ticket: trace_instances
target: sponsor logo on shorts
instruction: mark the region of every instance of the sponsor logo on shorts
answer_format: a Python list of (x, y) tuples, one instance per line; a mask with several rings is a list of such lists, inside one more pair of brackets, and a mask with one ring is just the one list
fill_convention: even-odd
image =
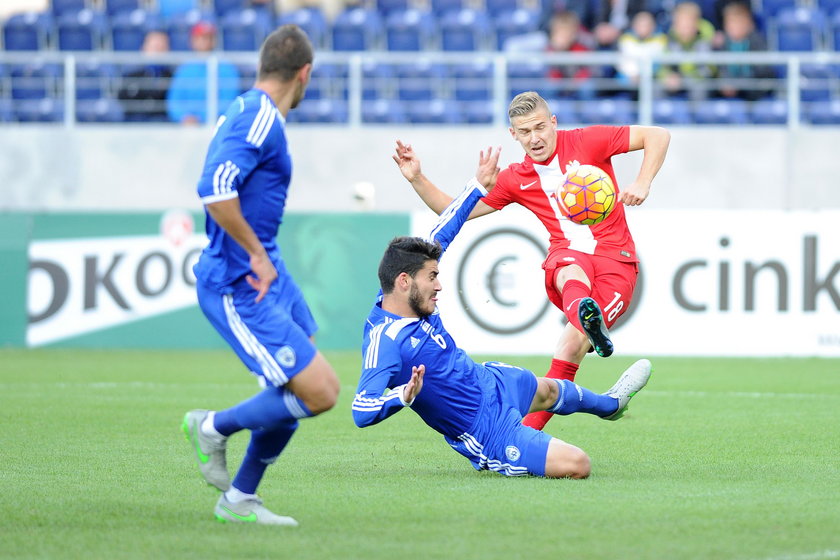
[(505, 452), (507, 458), (511, 461), (516, 461), (520, 458), (521, 454), (520, 450), (515, 446), (511, 445), (506, 447)]
[(275, 357), (277, 361), (282, 367), (286, 368), (290, 368), (294, 366), (296, 362), (296, 355), (294, 349), (287, 345), (282, 347), (276, 352)]

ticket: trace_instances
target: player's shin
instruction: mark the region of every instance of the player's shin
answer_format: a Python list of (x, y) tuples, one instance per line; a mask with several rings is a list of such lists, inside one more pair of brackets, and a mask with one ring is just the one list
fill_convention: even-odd
[(226, 436), (243, 429), (257, 430), (262, 429), (269, 430), (287, 425), (299, 419), (313, 416), (313, 414), (295, 394), (283, 387), (268, 387), (253, 397), (229, 409), (216, 412), (214, 425), (221, 434)]
[[(580, 365), (563, 360), (555, 359), (552, 360), (551, 366), (545, 377), (553, 379), (563, 379), (573, 381)], [(538, 430), (542, 430), (554, 414), (547, 411), (538, 411), (526, 415), (523, 420), (523, 425), (531, 427)]]
[(245, 494), (255, 494), (258, 486), (268, 465), (274, 463), (291, 438), (298, 426), (298, 421), (276, 427), (271, 430), (254, 430), (247, 450), (237, 474), (232, 483), (233, 488)]
[(567, 415), (579, 412), (587, 413), (603, 417), (607, 416), (615, 412), (618, 407), (618, 399), (609, 395), (595, 393), (568, 380), (554, 380), (558, 384), (559, 396), (554, 405), (548, 411), (559, 415)]

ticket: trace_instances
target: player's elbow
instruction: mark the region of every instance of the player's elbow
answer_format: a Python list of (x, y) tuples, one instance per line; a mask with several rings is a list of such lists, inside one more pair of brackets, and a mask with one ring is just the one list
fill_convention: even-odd
[(352, 411), (353, 420), (357, 427), (362, 428), (369, 426), (375, 423), (375, 415), (369, 412), (363, 411), (357, 409), (354, 402), (354, 407)]

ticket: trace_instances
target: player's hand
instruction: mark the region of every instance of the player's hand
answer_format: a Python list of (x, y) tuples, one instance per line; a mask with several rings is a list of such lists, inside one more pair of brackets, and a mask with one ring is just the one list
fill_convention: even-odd
[(272, 283), (277, 279), (278, 275), (276, 268), (269, 258), (267, 254), (263, 253), (262, 255), (252, 255), (250, 259), (250, 265), (254, 275), (247, 276), (246, 280), (250, 286), (258, 292), (254, 302), (259, 303), (264, 297), (268, 291)]
[(486, 151), (480, 151), (479, 164), (476, 173), (476, 179), (488, 190), (494, 187), (500, 170), (498, 163), (501, 147), (494, 148), (488, 147)]
[(411, 145), (403, 144), (400, 140), (396, 140), (396, 153), (392, 157), (397, 164), (403, 176), (411, 183), (420, 176), (421, 172), (420, 162)]
[(412, 376), (404, 388), (403, 393), (403, 400), (408, 403), (411, 403), (419, 393), (422, 387), (425, 370), (425, 365), (421, 364), (421, 365), (412, 367)]
[(619, 194), (618, 200), (628, 206), (636, 206), (642, 204), (648, 196), (650, 188), (649, 184), (645, 185), (638, 182), (634, 182), (627, 188), (621, 192)]

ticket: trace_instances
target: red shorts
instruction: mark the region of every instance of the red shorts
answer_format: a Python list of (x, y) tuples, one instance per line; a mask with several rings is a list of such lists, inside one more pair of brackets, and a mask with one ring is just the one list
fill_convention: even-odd
[(562, 297), (556, 286), (555, 279), (560, 269), (571, 264), (575, 264), (581, 267), (592, 285), (592, 296), (601, 308), (607, 327), (611, 327), (620, 316), (629, 308), (638, 275), (638, 264), (633, 262), (624, 262), (601, 256), (588, 254), (566, 248), (551, 250), (543, 264), (545, 272), (545, 287), (549, 300), (557, 307), (563, 311)]

